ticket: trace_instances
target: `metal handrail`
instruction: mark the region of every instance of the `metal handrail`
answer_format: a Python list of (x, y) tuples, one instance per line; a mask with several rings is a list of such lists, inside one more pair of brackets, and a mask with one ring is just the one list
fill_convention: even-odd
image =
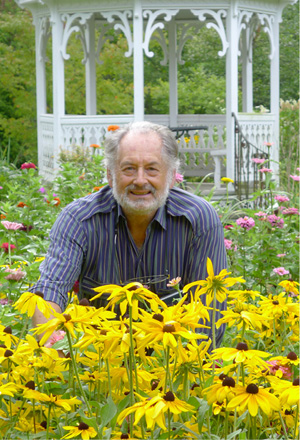
[(175, 138), (178, 139), (184, 134), (189, 135), (189, 131), (206, 130), (208, 130), (208, 126), (180, 126), (178, 127), (169, 127), (169, 128), (172, 132), (176, 132)]

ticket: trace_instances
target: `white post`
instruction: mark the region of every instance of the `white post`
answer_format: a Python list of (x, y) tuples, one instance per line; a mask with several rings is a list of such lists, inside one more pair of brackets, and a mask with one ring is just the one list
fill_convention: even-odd
[(86, 85), (86, 115), (96, 115), (96, 86), (95, 53), (95, 21), (93, 15), (87, 22), (86, 38), (87, 50), (87, 61), (85, 66), (86, 78), (85, 77)]
[(134, 8), (133, 27), (133, 48), (134, 64), (133, 68), (134, 72), (134, 121), (144, 121), (144, 70), (143, 47), (143, 25), (142, 6), (140, 0), (135, 0)]
[(40, 44), (46, 44), (47, 40), (46, 37), (43, 41), (42, 30), (42, 22), (46, 18), (38, 18), (34, 15), (35, 32), (36, 64), (36, 92), (37, 114), (37, 125), (38, 147), (38, 167), (41, 174), (43, 173), (42, 149), (43, 149), (42, 141), (41, 124), (41, 115), (47, 113), (46, 92), (46, 81), (45, 58), (45, 52), (46, 48), (40, 46)]
[(59, 149), (62, 144), (61, 116), (65, 115), (65, 107), (64, 66), (64, 62), (61, 50), (57, 50), (61, 47), (63, 36), (63, 24), (60, 13), (55, 9), (51, 12), (52, 30), (52, 57), (53, 93), (53, 123), (54, 137), (53, 135), (54, 143), (54, 172), (57, 168), (57, 160), (59, 153)]
[(234, 152), (235, 129), (234, 124), (234, 120), (232, 116), (233, 111), (237, 116), (238, 110), (238, 43), (237, 39), (238, 27), (238, 20), (237, 13), (235, 10), (235, 3), (231, 2), (226, 21), (227, 25), (227, 38), (229, 45), (226, 56), (226, 125), (227, 147), (227, 153), (226, 176), (234, 180), (235, 163)]
[(178, 125), (177, 119), (178, 117), (178, 101), (177, 78), (178, 65), (177, 58), (177, 34), (176, 23), (173, 19), (168, 26), (169, 44), (169, 112), (170, 118), (169, 123), (172, 128)]
[(242, 55), (241, 53), (242, 59), (242, 111), (248, 113), (253, 112), (253, 80), (252, 57), (252, 46), (253, 45), (249, 44), (250, 40), (250, 28), (248, 27), (242, 31)]
[(278, 165), (279, 157), (279, 145), (280, 141), (279, 136), (279, 118), (280, 96), (280, 80), (279, 57), (279, 24), (281, 19), (279, 11), (274, 17), (273, 30), (273, 36), (274, 50), (273, 55), (271, 59), (270, 72), (270, 111), (274, 116), (275, 121), (274, 128), (274, 140), (273, 138), (274, 145), (270, 149), (271, 156), (274, 161), (271, 167), (276, 175), (278, 175), (279, 163)]

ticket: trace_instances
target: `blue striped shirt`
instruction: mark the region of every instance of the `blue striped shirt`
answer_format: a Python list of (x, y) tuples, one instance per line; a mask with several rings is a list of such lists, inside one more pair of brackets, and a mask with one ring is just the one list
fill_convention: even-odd
[[(63, 210), (57, 219), (50, 233), (51, 243), (45, 259), (40, 267), (41, 277), (31, 290), (43, 292), (45, 299), (57, 303), (64, 310), (68, 300), (67, 292), (71, 290), (76, 280), (80, 280), (80, 295), (88, 298), (94, 295), (93, 288), (104, 284), (122, 284), (131, 280), (162, 275), (155, 280), (161, 282), (149, 282), (151, 290), (155, 292), (163, 299), (169, 295), (169, 303), (174, 295), (174, 290), (167, 286), (168, 280), (163, 275), (168, 274), (170, 279), (181, 276), (181, 287), (193, 281), (202, 280), (207, 277), (206, 264), (208, 257), (212, 260), (215, 274), (227, 267), (222, 225), (214, 208), (204, 199), (177, 188), (171, 190), (165, 205), (159, 209), (147, 229), (145, 241), (141, 249), (137, 247), (127, 226), (126, 218), (113, 196), (110, 186), (106, 186), (96, 193), (74, 201)], [(218, 331), (218, 340), (222, 337), (224, 328)], [(216, 306), (224, 309), (227, 305), (223, 303)]]

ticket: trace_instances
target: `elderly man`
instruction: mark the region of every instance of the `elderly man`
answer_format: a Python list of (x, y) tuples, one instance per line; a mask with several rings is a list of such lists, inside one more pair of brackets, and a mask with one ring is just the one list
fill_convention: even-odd
[[(105, 150), (108, 184), (96, 193), (77, 200), (66, 207), (59, 216), (52, 229), (50, 236), (51, 242), (46, 258), (40, 267), (41, 275), (39, 282), (30, 290), (42, 292), (46, 300), (50, 301), (55, 310), (60, 312), (65, 309), (68, 299), (68, 294), (75, 282), (79, 279), (79, 296), (88, 298), (94, 295), (93, 288), (104, 284), (125, 284), (133, 280), (141, 281), (168, 303), (172, 303), (176, 294), (172, 288), (167, 286), (170, 278), (181, 277), (181, 286), (207, 277), (206, 267), (207, 257), (211, 259), (216, 273), (227, 267), (222, 225), (213, 207), (203, 199), (174, 187), (176, 173), (179, 166), (178, 145), (171, 131), (166, 127), (146, 122), (136, 122), (121, 128), (111, 134), (105, 142)], [(46, 321), (38, 310), (34, 317), (34, 325)], [(217, 335), (217, 344), (221, 341), (224, 329), (221, 328)]]

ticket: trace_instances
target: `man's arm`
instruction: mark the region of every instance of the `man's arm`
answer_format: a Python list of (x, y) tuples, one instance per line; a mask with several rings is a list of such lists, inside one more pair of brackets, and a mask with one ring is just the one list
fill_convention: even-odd
[[(35, 313), (34, 314), (32, 318), (32, 323), (33, 327), (37, 327), (39, 324), (43, 324), (47, 322), (54, 317), (53, 316), (52, 314), (48, 320), (41, 311), (36, 307)], [(53, 302), (49, 301), (48, 302), (53, 308), (57, 313), (61, 313), (62, 311), (61, 307), (57, 304)], [(42, 336), (43, 335), (39, 335), (39, 340)]]

